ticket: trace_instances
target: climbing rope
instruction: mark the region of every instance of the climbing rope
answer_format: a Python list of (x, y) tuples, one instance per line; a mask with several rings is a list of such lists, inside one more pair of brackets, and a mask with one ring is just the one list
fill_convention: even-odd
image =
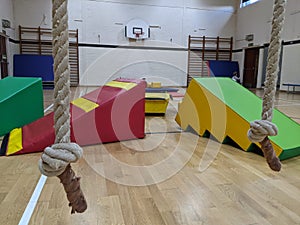
[(75, 176), (75, 174), (70, 165), (71, 162), (75, 162), (82, 156), (83, 152), (81, 147), (75, 143), (70, 143), (70, 84), (69, 53), (68, 17), (67, 10), (67, 0), (53, 0), (52, 14), (53, 18), (52, 27), (53, 43), (52, 41), (53, 48), (55, 84), (54, 93), (54, 111), (55, 143), (51, 147), (47, 147), (44, 151), (39, 162), (39, 168), (42, 174), (49, 176), (58, 176), (64, 186), (69, 201), (72, 208), (71, 213), (80, 212), (84, 212), (87, 207), (86, 201), (80, 188), (79, 178)]
[(42, 154), (39, 166), (41, 173), (47, 176), (58, 176), (62, 174), (65, 170), (68, 164), (72, 162), (75, 162), (82, 157), (82, 150), (80, 146), (75, 143), (57, 143), (59, 144), (54, 144), (50, 147), (47, 147)]
[(262, 119), (250, 123), (250, 128), (248, 132), (248, 137), (250, 141), (254, 142), (258, 142), (261, 144), (264, 155), (271, 169), (276, 171), (280, 171), (281, 167), (281, 163), (275, 153), (268, 137), (277, 135), (278, 129), (276, 125), (271, 122), (273, 117), (273, 112), (276, 89), (277, 77), (279, 65), (279, 57), (281, 49), (281, 36), (284, 20), (284, 15), (286, 0), (275, 0), (274, 4), (273, 13), (272, 26), (271, 37), (268, 55), (267, 70), (264, 93), (263, 98), (263, 102)]

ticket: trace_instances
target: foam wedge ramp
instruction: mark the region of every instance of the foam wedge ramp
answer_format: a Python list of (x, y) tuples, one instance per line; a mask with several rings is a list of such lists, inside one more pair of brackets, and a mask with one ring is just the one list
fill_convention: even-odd
[[(214, 77), (207, 77), (205, 78), (195, 78), (191, 81), (184, 97), (178, 108), (178, 112), (175, 119), (178, 124), (184, 129), (189, 126), (195, 130), (200, 136), (204, 136), (208, 132), (215, 137), (218, 141), (223, 143), (227, 140), (232, 140), (242, 149), (246, 151), (251, 151), (256, 148), (261, 147), (259, 143), (251, 143), (247, 137), (247, 133), (250, 126), (250, 122), (261, 118), (262, 106), (262, 100), (254, 94), (244, 87), (228, 78)], [(300, 155), (300, 125), (278, 110), (274, 109), (272, 122), (277, 125), (279, 132), (277, 136), (269, 137), (277, 156), (282, 160)]]
[[(93, 91), (79, 98), (72, 101), (70, 105), (71, 123), (71, 141), (83, 146), (89, 145), (127, 140), (141, 138), (145, 136), (144, 130), (145, 118), (145, 94), (146, 82), (142, 80), (120, 78), (109, 82)], [(37, 152), (43, 151), (45, 147), (50, 146), (54, 143), (55, 136), (53, 114), (55, 113), (51, 113), (31, 123), (19, 128), (14, 129), (4, 137), (1, 147), (0, 155), (13, 155)]]

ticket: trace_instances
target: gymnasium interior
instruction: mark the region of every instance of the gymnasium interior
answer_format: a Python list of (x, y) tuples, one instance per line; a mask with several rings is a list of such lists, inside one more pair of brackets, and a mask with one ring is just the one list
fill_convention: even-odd
[(0, 224), (7, 225), (178, 225), (267, 225), (300, 224), (300, 65), (300, 0), (85, 0), (0, 0), (0, 167), (1, 171), (0, 196)]

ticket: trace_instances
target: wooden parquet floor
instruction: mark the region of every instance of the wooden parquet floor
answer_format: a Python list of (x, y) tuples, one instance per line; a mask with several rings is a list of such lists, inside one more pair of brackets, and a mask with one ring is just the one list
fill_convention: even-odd
[[(57, 178), (47, 178), (46, 182), (36, 203), (29, 224), (34, 225), (134, 225), (177, 225), (293, 225), (300, 224), (300, 156), (283, 161), (282, 171), (277, 173), (270, 170), (262, 156), (252, 153), (247, 153), (234, 147), (217, 143), (212, 139), (199, 137), (191, 132), (182, 132), (174, 120), (179, 98), (174, 98), (170, 103), (165, 117), (146, 117), (146, 139), (84, 147), (84, 157), (77, 163), (72, 165), (78, 176), (82, 176), (81, 185), (88, 203), (88, 208), (85, 213), (72, 215), (62, 186)], [(41, 153), (30, 154), (0, 158), (1, 181), (0, 186), (0, 225), (14, 225), (18, 224), (28, 204), (32, 204), (30, 199), (41, 176), (37, 166)], [(276, 107), (300, 124), (300, 95), (291, 93), (279, 92), (276, 97)], [(45, 90), (45, 109), (53, 102), (51, 90)], [(93, 89), (84, 87), (73, 91), (73, 97), (88, 92)], [(257, 95), (261, 96), (263, 91), (254, 91)]]

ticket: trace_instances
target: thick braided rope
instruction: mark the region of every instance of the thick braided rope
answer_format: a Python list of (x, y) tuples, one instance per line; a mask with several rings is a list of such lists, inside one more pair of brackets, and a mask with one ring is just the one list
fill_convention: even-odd
[(69, 48), (68, 25), (67, 4), (67, 0), (53, 0), (53, 12), (52, 10), (53, 18), (53, 47), (54, 67), (55, 79), (54, 100), (55, 98), (54, 107), (54, 117), (56, 138), (55, 143), (66, 143), (70, 142), (70, 123), (69, 106), (70, 102), (69, 95), (70, 91), (69, 76), (70, 72), (69, 67), (69, 54), (68, 50)]
[[(82, 150), (76, 143), (70, 143), (70, 96), (70, 81), (69, 77), (70, 73), (69, 64), (69, 51), (68, 53), (69, 46), (68, 23), (67, 4), (67, 0), (53, 0), (52, 4), (53, 4), (52, 14), (53, 18), (53, 42), (54, 72), (55, 76), (54, 83), (55, 81), (54, 96), (55, 101), (54, 104), (55, 144), (52, 146), (45, 149), (39, 163), (40, 172), (48, 176), (59, 176), (70, 162), (76, 162), (82, 155)], [(64, 144), (58, 144), (60, 143), (66, 143)]]
[(261, 142), (267, 136), (272, 136), (277, 135), (278, 129), (275, 124), (271, 123), (273, 115), (274, 102), (275, 98), (277, 78), (278, 71), (279, 65), (279, 57), (281, 50), (281, 36), (284, 19), (284, 15), (286, 0), (275, 0), (273, 12), (272, 26), (271, 37), (268, 55), (267, 69), (267, 73), (263, 98), (262, 120), (250, 123), (250, 128), (248, 132), (248, 137), (250, 141), (255, 142)]
[(39, 162), (39, 168), (42, 174), (43, 174), (50, 177), (51, 176), (57, 176), (63, 173), (68, 164), (72, 162), (76, 162), (78, 159), (82, 157), (82, 152), (83, 154), (81, 147), (75, 143), (58, 143), (51, 146), (52, 147), (47, 147), (44, 151)]

